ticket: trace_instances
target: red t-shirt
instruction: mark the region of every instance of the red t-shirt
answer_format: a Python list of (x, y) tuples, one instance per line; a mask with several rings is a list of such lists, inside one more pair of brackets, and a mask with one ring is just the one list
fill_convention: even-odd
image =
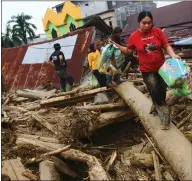
[(164, 33), (163, 33), (161, 29), (154, 27), (152, 27), (151, 31), (147, 33), (143, 33), (138, 30), (131, 34), (130, 39), (129, 37), (127, 48), (132, 49), (136, 49), (138, 57), (140, 70), (142, 72), (157, 72), (164, 62), (165, 60), (162, 48), (168, 46), (168, 42), (166, 37)]

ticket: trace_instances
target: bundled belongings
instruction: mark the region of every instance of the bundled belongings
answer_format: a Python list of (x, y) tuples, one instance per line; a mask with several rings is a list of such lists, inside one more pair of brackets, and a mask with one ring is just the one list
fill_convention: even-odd
[(120, 76), (121, 78), (123, 64), (125, 59), (124, 60), (124, 56), (118, 48), (113, 44), (107, 44), (103, 49), (102, 53), (101, 58), (98, 65), (98, 69), (100, 73), (105, 73), (107, 76), (107, 85), (112, 84), (112, 78), (117, 84), (120, 83)]
[(176, 59), (170, 58), (169, 60), (168, 58), (159, 70), (159, 73), (164, 80), (167, 84), (170, 87), (174, 89), (174, 94), (178, 96), (184, 96), (188, 95), (192, 93), (192, 83), (191, 78), (190, 67), (184, 63), (181, 59)]

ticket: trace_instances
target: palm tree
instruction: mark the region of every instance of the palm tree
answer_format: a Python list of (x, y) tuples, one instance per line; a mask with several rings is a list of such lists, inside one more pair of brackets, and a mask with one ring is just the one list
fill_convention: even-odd
[(6, 32), (1, 34), (1, 40), (3, 49), (4, 48), (13, 47), (13, 42), (11, 38), (11, 34), (12, 30), (11, 31), (10, 25), (7, 24), (6, 28)]
[(32, 19), (32, 16), (28, 15), (26, 15), (23, 13), (22, 13), (16, 16), (12, 16), (10, 21), (8, 22), (9, 24), (14, 23), (12, 28), (16, 35), (20, 37), (24, 44), (27, 44), (28, 43), (27, 39), (27, 35), (31, 41), (32, 40), (35, 38), (35, 34), (34, 30), (37, 29), (35, 25), (31, 23), (30, 23), (27, 21)]
[(19, 37), (18, 33), (14, 30), (11, 28), (9, 24), (7, 24), (5, 33), (2, 33), (1, 36), (2, 48), (6, 48), (20, 45), (22, 44), (22, 40)]

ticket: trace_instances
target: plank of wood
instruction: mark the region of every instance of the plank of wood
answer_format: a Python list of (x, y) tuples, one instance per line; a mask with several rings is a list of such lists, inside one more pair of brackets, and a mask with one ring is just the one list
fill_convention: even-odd
[(77, 109), (93, 110), (107, 110), (115, 108), (123, 108), (127, 107), (127, 105), (123, 103), (111, 103), (113, 104), (108, 104), (96, 105), (92, 105), (80, 106), (76, 106)]
[(155, 151), (152, 151), (152, 154), (154, 163), (155, 173), (155, 177), (157, 181), (162, 180), (162, 176), (159, 168), (160, 168), (159, 164), (159, 160), (157, 155), (156, 155)]
[(26, 177), (21, 174), (25, 171), (25, 169), (23, 165), (19, 159), (12, 159), (10, 160), (12, 167), (13, 167), (19, 181), (20, 180), (31, 180)]
[(64, 147), (64, 146), (63, 144), (51, 143), (41, 141), (37, 140), (34, 140), (25, 138), (17, 138), (16, 143), (17, 144), (31, 144), (41, 147), (46, 148), (44, 149), (51, 148), (47, 150), (53, 150), (51, 151)]
[(43, 161), (39, 164), (40, 180), (60, 180), (59, 175), (56, 170), (53, 162), (46, 160), (44, 161)]
[(48, 129), (49, 130), (56, 135), (58, 135), (59, 134), (57, 129), (53, 128), (55, 127), (49, 123), (44, 119), (40, 116), (38, 114), (34, 113), (33, 115), (32, 113), (32, 117), (42, 125)]
[(2, 170), (2, 174), (5, 174), (9, 176), (11, 180), (18, 180), (16, 175), (14, 171), (10, 162), (10, 160), (6, 160), (2, 162), (2, 167), (3, 165)]
[(25, 171), (25, 169), (20, 159), (10, 159), (12, 160), (7, 160), (3, 161), (3, 167), (2, 171), (4, 175), (5, 174), (8, 175), (11, 179), (12, 180), (31, 180), (21, 174)]
[(21, 137), (30, 139), (35, 140), (39, 140), (44, 142), (55, 143), (59, 143), (59, 140), (57, 138), (49, 137), (44, 137), (35, 135), (23, 134), (17, 134), (17, 136), (23, 138)]
[(40, 105), (43, 106), (51, 106), (65, 104), (80, 102), (90, 98), (97, 94), (97, 93), (107, 91), (112, 89), (108, 89), (105, 87), (101, 87), (103, 88), (99, 88), (95, 89), (82, 92), (76, 94), (71, 96), (70, 95), (57, 97), (52, 98), (43, 100), (41, 100)]

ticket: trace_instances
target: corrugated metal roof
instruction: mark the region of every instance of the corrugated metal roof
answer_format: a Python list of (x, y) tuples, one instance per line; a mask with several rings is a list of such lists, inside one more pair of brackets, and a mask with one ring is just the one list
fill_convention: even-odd
[[(159, 8), (156, 8), (152, 9), (151, 13), (152, 13), (154, 21), (154, 25), (160, 28), (177, 27), (182, 24), (186, 24), (192, 22), (192, 1), (185, 1), (177, 3), (174, 4)], [(122, 34), (122, 37), (126, 37), (130, 36), (130, 34), (138, 28), (137, 20), (138, 14), (138, 13), (128, 17), (127, 23), (129, 24), (125, 26), (125, 27)]]
[(23, 60), (29, 47), (33, 45), (37, 45), (42, 44), (49, 42), (54, 42), (61, 39), (74, 35), (78, 35), (74, 49), (72, 54), (72, 58), (67, 60), (68, 64), (68, 69), (71, 74), (76, 82), (80, 81), (83, 70), (83, 66), (87, 56), (89, 45), (93, 37), (94, 33), (94, 28), (90, 27), (88, 28), (74, 31), (56, 39), (51, 40), (38, 43), (34, 43), (18, 47), (2, 49), (2, 71), (4, 75), (5, 84), (7, 88), (11, 89), (26, 88), (35, 88), (43, 83), (47, 81), (51, 81), (58, 86), (59, 84), (59, 79), (56, 75), (53, 66), (45, 63), (23, 64)]

